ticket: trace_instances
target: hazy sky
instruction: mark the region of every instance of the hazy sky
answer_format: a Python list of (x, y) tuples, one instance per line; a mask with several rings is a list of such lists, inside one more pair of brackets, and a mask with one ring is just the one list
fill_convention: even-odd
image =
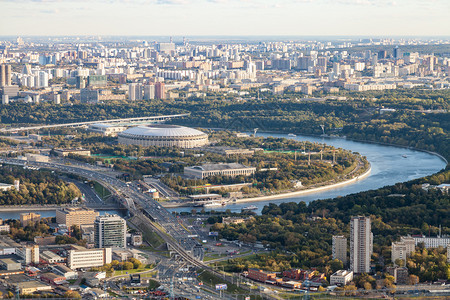
[(373, 36), (412, 35), (416, 36), (433, 35), (450, 35), (450, 0), (0, 0), (0, 35), (298, 35), (352, 35)]

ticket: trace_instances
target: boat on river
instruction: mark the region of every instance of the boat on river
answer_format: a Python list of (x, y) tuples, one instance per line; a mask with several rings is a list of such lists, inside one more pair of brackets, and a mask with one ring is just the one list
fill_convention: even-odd
[(247, 206), (243, 208), (242, 207), (242, 211), (246, 211), (255, 210), (258, 208), (254, 205), (249, 205), (251, 206)]

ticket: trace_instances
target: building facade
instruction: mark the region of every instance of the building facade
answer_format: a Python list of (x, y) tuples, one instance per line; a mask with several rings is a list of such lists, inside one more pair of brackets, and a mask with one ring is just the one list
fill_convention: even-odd
[(343, 236), (333, 236), (332, 239), (332, 258), (340, 260), (345, 266), (347, 263), (347, 238)]
[(371, 257), (373, 249), (373, 238), (371, 230), (371, 222), (369, 217), (358, 216), (351, 218), (350, 227), (350, 268), (353, 272), (357, 274), (370, 272), (370, 265)]
[(228, 176), (232, 177), (241, 176), (250, 176), (256, 172), (256, 167), (248, 167), (238, 163), (222, 163), (220, 164), (205, 164), (201, 166), (197, 166), (187, 167), (184, 168), (184, 174), (191, 177), (202, 179), (212, 176)]
[(97, 217), (94, 223), (95, 239), (95, 244), (94, 242), (96, 248), (115, 247), (126, 248), (126, 223), (124, 219), (116, 215), (105, 214), (105, 215)]
[(28, 224), (41, 221), (40, 220), (41, 216), (40, 214), (36, 214), (32, 212), (28, 213), (21, 213), (20, 216), (20, 222), (23, 227), (26, 227)]
[(344, 286), (346, 285), (353, 280), (353, 271), (343, 270), (339, 270), (330, 276), (330, 285), (337, 285)]
[(75, 225), (79, 226), (84, 225), (92, 225), (96, 219), (99, 215), (99, 212), (90, 209), (84, 208), (64, 208), (56, 211), (56, 222), (59, 224), (65, 224), (69, 228)]
[(82, 268), (86, 268), (97, 267), (102, 266), (106, 264), (111, 263), (112, 259), (112, 252), (111, 248), (105, 248), (101, 249), (84, 249), (68, 250), (67, 265), (70, 269), (74, 270)]

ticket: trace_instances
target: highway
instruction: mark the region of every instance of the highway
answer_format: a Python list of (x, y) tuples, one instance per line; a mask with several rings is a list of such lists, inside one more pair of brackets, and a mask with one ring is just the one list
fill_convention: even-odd
[(169, 250), (176, 252), (182, 259), (194, 267), (200, 268), (208, 271), (225, 280), (232, 281), (232, 277), (222, 274), (203, 262), (204, 252), (203, 247), (196, 239), (189, 237), (192, 233), (180, 223), (182, 222), (148, 195), (143, 193), (139, 188), (137, 183), (126, 183), (110, 175), (103, 173), (101, 169), (97, 168), (92, 169), (91, 166), (73, 162), (73, 164), (63, 164), (51, 162), (32, 162), (10, 158), (2, 158), (0, 161), (2, 163), (39, 168), (44, 168), (78, 175), (99, 182), (112, 192), (112, 196), (120, 200), (122, 204), (128, 208), (130, 214), (134, 216), (132, 224), (136, 226), (135, 221), (140, 222), (156, 233), (167, 243)]
[(169, 120), (173, 118), (183, 117), (191, 115), (188, 113), (183, 114), (167, 115), (158, 116), (140, 117), (130, 118), (116, 119), (102, 120), (81, 122), (69, 123), (58, 124), (46, 125), (40, 125), (24, 127), (10, 128), (4, 128), (0, 129), (0, 132), (16, 132), (23, 131), (38, 130), (50, 128), (67, 127), (77, 127), (89, 125), (94, 124), (117, 124), (115, 125), (122, 124), (130, 124), (136, 122), (143, 122), (147, 121), (152, 122), (159, 122)]

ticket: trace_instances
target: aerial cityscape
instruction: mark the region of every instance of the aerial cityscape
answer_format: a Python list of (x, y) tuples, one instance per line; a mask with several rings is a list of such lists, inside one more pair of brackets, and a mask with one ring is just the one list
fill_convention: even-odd
[(0, 299), (242, 299), (450, 299), (450, 47), (450, 4), (446, 1), (371, 1), (161, 0), (67, 1), (49, 0), (0, 0), (0, 165)]

